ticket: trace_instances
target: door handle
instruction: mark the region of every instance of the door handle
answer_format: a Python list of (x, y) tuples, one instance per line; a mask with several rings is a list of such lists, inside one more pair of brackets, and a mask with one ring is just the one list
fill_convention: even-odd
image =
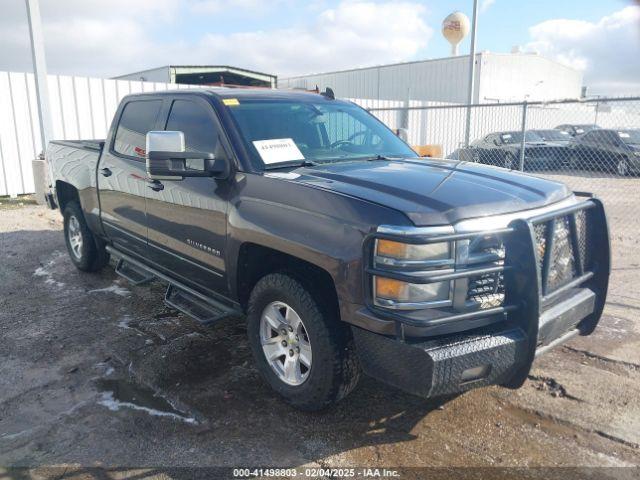
[(149, 188), (157, 192), (160, 191), (164, 190), (164, 184), (157, 180), (151, 180), (153, 181), (149, 181), (149, 183), (148, 188)]
[(108, 168), (107, 169), (106, 167), (101, 169), (101, 174), (106, 177), (108, 177), (112, 175), (112, 171)]

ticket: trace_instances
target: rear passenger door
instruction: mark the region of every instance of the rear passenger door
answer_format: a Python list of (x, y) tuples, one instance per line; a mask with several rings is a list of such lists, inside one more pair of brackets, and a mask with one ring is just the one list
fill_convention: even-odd
[(99, 193), (101, 219), (105, 232), (117, 248), (129, 253), (141, 256), (146, 256), (147, 227), (145, 203), (146, 181), (145, 145), (147, 132), (158, 128), (163, 104), (163, 99), (140, 96), (124, 102), (116, 114), (115, 134), (109, 139), (109, 144), (105, 145), (98, 167), (97, 178)]
[[(188, 177), (181, 180), (163, 180), (153, 188), (147, 188), (147, 220), (149, 257), (157, 266), (191, 286), (214, 293), (226, 293), (226, 268), (224, 259), (227, 205), (231, 182), (216, 180), (210, 177)], [(166, 121), (161, 129), (184, 132), (186, 151), (214, 153), (217, 158), (224, 156), (232, 150), (223, 143), (221, 129), (212, 106), (204, 99), (198, 96), (181, 95), (168, 99)], [(201, 159), (192, 163), (189, 168), (205, 168)]]

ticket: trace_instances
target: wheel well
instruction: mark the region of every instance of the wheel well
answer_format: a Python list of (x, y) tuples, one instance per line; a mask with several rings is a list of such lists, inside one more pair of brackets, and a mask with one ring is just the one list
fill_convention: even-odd
[(238, 295), (242, 307), (246, 310), (250, 294), (256, 283), (263, 277), (271, 273), (284, 273), (293, 277), (314, 295), (319, 295), (324, 301), (324, 306), (329, 307), (332, 313), (339, 317), (339, 308), (335, 285), (332, 277), (327, 271), (309, 262), (277, 250), (251, 243), (246, 243), (241, 246), (238, 261), (238, 277), (237, 281)]
[(67, 204), (71, 201), (79, 201), (79, 197), (77, 189), (72, 185), (68, 183), (58, 180), (56, 183), (56, 191), (58, 203), (61, 212), (63, 212)]

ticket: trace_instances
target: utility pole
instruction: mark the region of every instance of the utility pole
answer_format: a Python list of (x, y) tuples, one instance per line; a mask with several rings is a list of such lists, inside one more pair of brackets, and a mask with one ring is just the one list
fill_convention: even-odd
[(49, 102), (47, 75), (42, 27), (39, 4), (39, 0), (25, 0), (28, 20), (36, 94), (40, 136), (42, 153), (34, 152), (35, 157), (32, 161), (32, 167), (36, 201), (42, 205), (45, 201), (47, 192), (51, 187), (50, 183), (53, 176), (52, 168), (44, 158), (44, 153), (48, 145), (48, 141), (52, 139), (52, 125)]
[(40, 130), (40, 135), (43, 151), (46, 150), (47, 143), (52, 137), (52, 124), (50, 114), (47, 75), (42, 27), (39, 4), (39, 0), (25, 0), (27, 11), (34, 75), (35, 81), (38, 113)]
[(477, 20), (478, 8), (478, 0), (474, 0), (473, 7), (471, 38), (470, 48), (469, 67), (468, 95), (467, 100), (467, 110), (465, 134), (465, 146), (468, 147), (470, 140), (471, 118), (471, 104), (473, 104), (475, 84), (475, 61)]

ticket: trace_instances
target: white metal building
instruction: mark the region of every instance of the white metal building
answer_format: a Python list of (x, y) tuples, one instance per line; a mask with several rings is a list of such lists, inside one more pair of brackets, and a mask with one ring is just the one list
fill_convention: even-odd
[[(403, 63), (283, 78), (278, 79), (278, 88), (295, 88), (312, 89), (317, 86), (322, 90), (329, 86), (338, 97), (345, 98), (392, 100), (415, 100), (457, 103), (466, 103), (469, 63), (469, 55)], [(474, 103), (487, 103), (511, 101), (564, 99), (581, 97), (582, 73), (572, 68), (536, 54), (520, 53), (507, 54), (483, 52), (476, 55), (476, 62)]]
[(202, 66), (184, 65), (171, 65), (145, 70), (114, 77), (118, 80), (128, 80), (177, 84), (208, 85), (238, 85), (275, 88), (278, 79), (275, 75), (229, 66), (206, 65)]

